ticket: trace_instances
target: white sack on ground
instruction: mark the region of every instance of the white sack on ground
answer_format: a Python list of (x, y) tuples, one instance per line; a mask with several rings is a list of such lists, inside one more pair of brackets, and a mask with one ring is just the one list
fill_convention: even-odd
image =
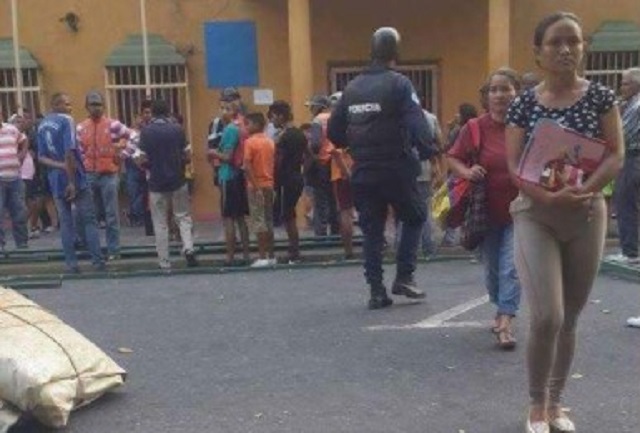
[(0, 433), (7, 433), (11, 427), (17, 423), (20, 417), (20, 412), (16, 409), (0, 399)]
[(65, 427), (71, 411), (93, 401), (105, 393), (123, 384), (126, 372), (100, 349), (54, 315), (12, 290), (0, 287), (0, 399), (7, 401), (22, 411), (33, 414), (43, 424), (53, 427)]

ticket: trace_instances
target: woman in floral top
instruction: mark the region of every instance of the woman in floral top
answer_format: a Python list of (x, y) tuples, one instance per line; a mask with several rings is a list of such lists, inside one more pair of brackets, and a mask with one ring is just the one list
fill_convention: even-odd
[[(613, 92), (608, 88), (580, 77), (578, 71), (584, 55), (584, 39), (579, 19), (571, 13), (556, 13), (545, 18), (539, 23), (534, 35), (534, 49), (536, 61), (545, 74), (544, 81), (525, 92), (514, 101), (507, 116), (507, 153), (510, 172), (521, 193), (511, 206), (515, 227), (516, 267), (531, 308), (531, 330), (528, 350), (529, 388), (531, 403), (527, 425), (527, 433), (548, 433), (551, 429), (562, 432), (575, 432), (574, 424), (561, 409), (561, 396), (573, 360), (577, 319), (586, 302), (596, 277), (604, 246), (606, 222), (605, 202), (599, 191), (616, 175), (622, 164), (622, 139), (620, 117)], [(558, 191), (548, 191), (538, 186), (519, 181), (516, 171), (522, 150), (538, 119), (552, 119), (585, 135), (604, 139), (609, 149), (608, 155), (595, 172), (579, 186), (566, 186)]]

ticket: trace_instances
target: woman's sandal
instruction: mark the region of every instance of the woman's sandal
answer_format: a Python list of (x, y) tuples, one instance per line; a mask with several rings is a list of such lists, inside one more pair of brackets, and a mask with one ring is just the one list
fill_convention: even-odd
[(496, 336), (499, 348), (503, 350), (512, 350), (516, 348), (517, 342), (510, 330), (502, 328), (496, 334)]
[(511, 317), (503, 315), (500, 319), (501, 326), (495, 332), (497, 343), (500, 349), (505, 350), (511, 350), (515, 349), (517, 342), (512, 332), (511, 327)]
[(499, 332), (500, 328), (500, 315), (498, 314), (496, 314), (494, 318), (494, 323), (490, 330), (493, 334), (497, 334)]

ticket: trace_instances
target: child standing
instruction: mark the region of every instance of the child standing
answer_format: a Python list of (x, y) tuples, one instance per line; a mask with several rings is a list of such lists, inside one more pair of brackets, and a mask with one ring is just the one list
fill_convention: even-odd
[(251, 225), (257, 237), (259, 257), (251, 266), (256, 267), (263, 267), (275, 265), (276, 261), (274, 257), (273, 207), (274, 193), (274, 174), (275, 144), (265, 133), (266, 119), (262, 113), (251, 113), (245, 116), (245, 124), (249, 136), (245, 142), (244, 165), (246, 175)]

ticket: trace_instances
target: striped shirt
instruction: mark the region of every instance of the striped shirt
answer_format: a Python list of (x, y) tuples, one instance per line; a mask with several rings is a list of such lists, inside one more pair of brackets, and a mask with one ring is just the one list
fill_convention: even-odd
[(123, 159), (133, 158), (137, 156), (141, 153), (139, 149), (140, 132), (134, 129), (129, 129), (129, 134), (125, 146), (121, 149), (120, 156)]
[(628, 152), (636, 152), (640, 151), (640, 94), (639, 93), (621, 106), (624, 138), (626, 150)]
[(0, 127), (0, 180), (14, 180), (20, 178), (20, 172), (21, 164), (18, 157), (20, 147), (26, 142), (26, 136), (18, 130), (15, 126), (3, 122)]
[(131, 134), (132, 130), (128, 128), (128, 127), (118, 120), (111, 120), (109, 129), (111, 134), (112, 142), (116, 143), (123, 139), (129, 139)]

